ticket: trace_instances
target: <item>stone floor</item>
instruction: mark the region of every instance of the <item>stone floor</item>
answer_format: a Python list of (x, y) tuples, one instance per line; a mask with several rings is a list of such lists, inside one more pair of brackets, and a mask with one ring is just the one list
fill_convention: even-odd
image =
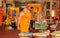
[[(4, 28), (0, 27), (0, 38), (19, 38), (18, 33), (19, 35), (19, 31), (17, 30), (5, 31)], [(50, 36), (47, 38), (52, 38)]]
[(15, 30), (9, 31), (5, 31), (1, 26), (0, 29), (0, 38), (19, 38), (18, 35), (19, 31)]

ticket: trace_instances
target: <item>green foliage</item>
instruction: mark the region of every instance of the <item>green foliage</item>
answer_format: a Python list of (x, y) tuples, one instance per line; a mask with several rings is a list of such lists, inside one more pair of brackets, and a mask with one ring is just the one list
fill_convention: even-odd
[(37, 23), (36, 26), (42, 30), (45, 29), (45, 24), (41, 23), (42, 24)]
[(40, 29), (43, 29), (41, 30), (45, 29), (45, 24), (40, 24)]

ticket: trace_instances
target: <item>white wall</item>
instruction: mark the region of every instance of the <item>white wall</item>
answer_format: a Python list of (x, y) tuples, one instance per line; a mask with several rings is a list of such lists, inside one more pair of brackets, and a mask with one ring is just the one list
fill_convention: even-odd
[(13, 0), (6, 0), (7, 3), (13, 3)]
[[(35, 1), (33, 0), (15, 0), (18, 1)], [(41, 2), (46, 1), (44, 0), (35, 0)]]
[(2, 5), (2, 0), (0, 0), (0, 8)]

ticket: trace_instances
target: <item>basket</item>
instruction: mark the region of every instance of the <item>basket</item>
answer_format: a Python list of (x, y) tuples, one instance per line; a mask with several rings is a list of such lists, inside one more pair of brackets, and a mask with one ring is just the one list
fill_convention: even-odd
[(35, 33), (33, 34), (34, 38), (47, 38), (48, 35), (45, 33)]
[(19, 38), (32, 38), (32, 33), (20, 33), (19, 36)]
[(60, 38), (60, 31), (56, 31), (52, 33), (51, 32), (52, 38)]

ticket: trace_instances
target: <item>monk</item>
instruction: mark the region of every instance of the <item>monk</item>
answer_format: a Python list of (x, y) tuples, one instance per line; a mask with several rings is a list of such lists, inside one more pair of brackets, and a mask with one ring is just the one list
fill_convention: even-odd
[(3, 24), (3, 23), (4, 11), (1, 7), (0, 9), (0, 28)]
[(31, 18), (31, 14), (29, 10), (26, 8), (25, 7), (21, 13), (20, 12), (19, 20), (18, 21), (20, 22), (18, 22), (20, 26), (20, 30), (22, 33), (26, 33), (29, 32), (29, 26)]

